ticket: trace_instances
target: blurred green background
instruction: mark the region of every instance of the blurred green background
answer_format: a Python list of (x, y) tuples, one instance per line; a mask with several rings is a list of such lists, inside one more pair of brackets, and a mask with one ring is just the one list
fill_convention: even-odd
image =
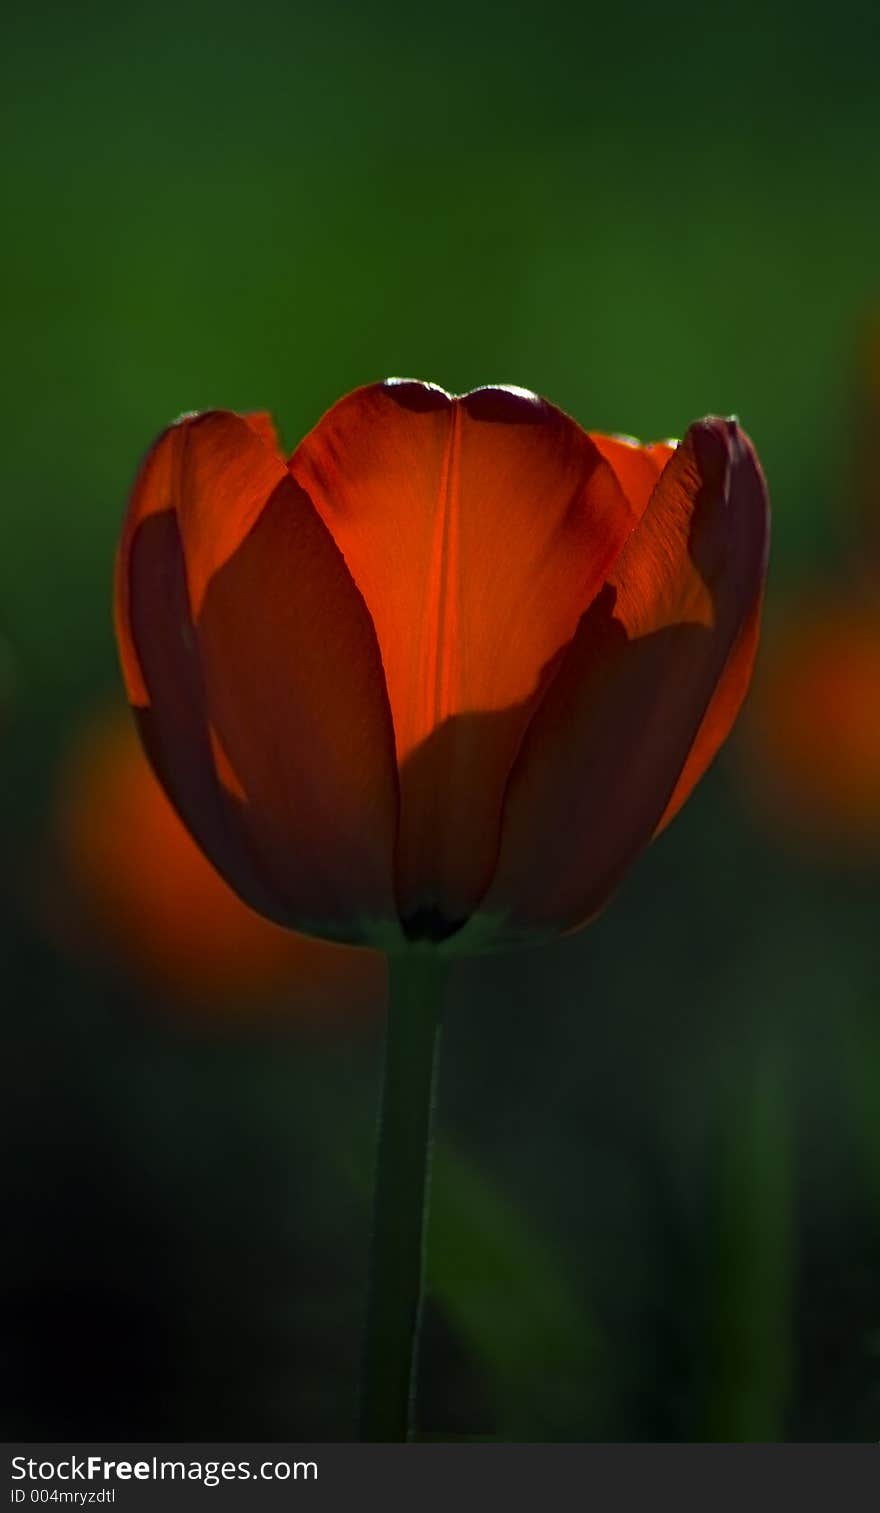
[[(109, 587), (117, 530), (136, 462), (159, 428), (183, 409), (269, 407), (290, 447), (339, 394), (389, 372), (429, 378), (455, 390), (499, 380), (539, 389), (591, 428), (676, 436), (700, 413), (737, 412), (762, 454), (776, 511), (770, 607), (852, 551), (855, 357), (880, 300), (878, 17), (870, 5), (615, 6), (521, 5), (165, 4), (138, 11), (102, 4), (36, 6), (6, 21), (0, 102), (5, 150), (2, 246), (4, 472), (0, 618), (15, 673), (2, 733), (4, 1067), (3, 1426), (9, 1439), (344, 1439), (351, 1436), (368, 1225), (366, 1202), (379, 1050), (377, 1033), (309, 1038), (255, 1013), (217, 1031), (153, 1011), (143, 987), (101, 961), (79, 964), (52, 942), (33, 904), (50, 797), (69, 734), (88, 706), (117, 689)], [(880, 1024), (876, 983), (880, 865), (832, 866), (792, 856), (748, 803), (732, 749), (591, 930), (543, 951), (459, 967), (444, 1042), (430, 1302), (422, 1360), (424, 1433), (524, 1439), (877, 1439), (880, 1428)]]

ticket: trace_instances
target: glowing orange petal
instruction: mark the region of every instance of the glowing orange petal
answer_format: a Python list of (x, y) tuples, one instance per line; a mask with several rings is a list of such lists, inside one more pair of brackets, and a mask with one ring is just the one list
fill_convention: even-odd
[(191, 608), (197, 613), (210, 575), (236, 550), (286, 469), (277, 447), (271, 418), (260, 413), (244, 418), (227, 411), (210, 411), (182, 418), (163, 432), (145, 459), (135, 483), (117, 557), (116, 622), (123, 670), (130, 701), (143, 706), (149, 701), (130, 633), (130, 581), (127, 568), (135, 532), (147, 518), (173, 510), (185, 545), (186, 573)]
[(220, 411), (204, 413), (174, 428), (171, 435), (177, 443), (174, 467), (174, 506), (177, 511), (183, 543), (191, 610), (197, 619), (209, 581), (233, 555), (259, 517), (271, 494), (287, 473), (279, 452), (267, 446), (262, 433), (240, 416)]
[(531, 723), (508, 787), (498, 870), (480, 912), (540, 933), (575, 927), (596, 913), (639, 851), (648, 843), (671, 797), (733, 647), (750, 616), (765, 573), (768, 530), (766, 488), (749, 441), (733, 423), (709, 419), (695, 425), (668, 464), (642, 518), (587, 615)]
[(664, 442), (642, 445), (628, 438), (591, 432), (590, 437), (602, 455), (612, 468), (636, 518), (640, 519), (661, 473), (675, 449), (674, 445)]
[(251, 429), (258, 435), (265, 446), (280, 457), (282, 455), (279, 441), (273, 417), (266, 411), (246, 412), (242, 417)]
[(382, 653), (401, 771), (401, 824), (398, 851), (398, 893), (401, 913), (412, 933), (439, 933), (470, 912), (491, 874), (495, 862), (502, 790), (525, 727), (554, 665), (636, 519), (612, 471), (588, 436), (563, 413), (526, 391), (488, 388), (454, 399), (436, 387), (407, 381), (362, 388), (336, 405), (297, 449), (290, 467), (333, 533), (374, 620)]

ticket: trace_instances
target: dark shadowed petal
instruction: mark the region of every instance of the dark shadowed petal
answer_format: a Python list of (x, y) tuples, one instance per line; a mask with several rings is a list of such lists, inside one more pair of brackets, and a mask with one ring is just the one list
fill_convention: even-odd
[(175, 808), (217, 870), (251, 906), (280, 923), (288, 922), (284, 899), (274, 892), (247, 851), (233, 802), (217, 776), (206, 713), (202, 675), (190, 611), (181, 540), (176, 512), (146, 513), (135, 530), (118, 571), (127, 584), (125, 613), (117, 616), (135, 661), (141, 694), (134, 688), (135, 713), (146, 753)]
[[(761, 629), (761, 611), (765, 583), (763, 578), (755, 587), (755, 601), (731, 651), (682, 772), (655, 834), (659, 834), (675, 816), (729, 735), (751, 680)], [(612, 468), (632, 508), (641, 519), (661, 473), (674, 451), (674, 442), (654, 442), (647, 447), (624, 436), (606, 436), (591, 430), (590, 436)]]
[(530, 725), (511, 778), (506, 800), (499, 868), (480, 910), (502, 939), (506, 930), (542, 933), (573, 928), (595, 914), (660, 823), (734, 647), (753, 615), (766, 570), (768, 517), (765, 485), (750, 442), (734, 423), (711, 419), (695, 424), (665, 469), (644, 515), (590, 609)]
[(357, 391), (334, 407), (294, 453), (290, 469), (325, 519), (368, 606), (382, 651), (401, 772), (401, 823), (398, 856), (399, 907), (411, 934), (442, 935), (469, 913), (496, 864), (501, 797), (512, 760), (550, 671), (621, 548), (635, 520), (612, 470), (587, 435), (563, 413), (526, 391), (489, 387), (455, 399), (433, 386), (408, 381), (376, 385)]
[(672, 795), (657, 828), (657, 834), (668, 825), (678, 812), (728, 737), (742, 705), (751, 682), (759, 641), (763, 600), (763, 579), (756, 586), (752, 608), (736, 640)]
[(393, 864), (397, 817), (397, 789), (392, 726), (375, 630), (339, 551), (303, 490), (286, 473), (245, 540), (208, 583), (196, 623), (209, 718), (222, 774), (239, 799), (239, 817), (250, 846), (286, 903), (291, 922), (311, 934), (391, 944), (397, 935)]
[(323, 523), (263, 437), (266, 431), (224, 411), (185, 420), (162, 435), (144, 464), (135, 487), (117, 564), (117, 627), (126, 682), (152, 763), (175, 806), (213, 863), (244, 898), (270, 918), (342, 939), (362, 940), (367, 920), (395, 920), (392, 873), (397, 801), (392, 732), (375, 632), (357, 591)]
[[(143, 707), (149, 704), (149, 696), (133, 639), (131, 621), (131, 554), (133, 541), (143, 523), (150, 517), (174, 511), (172, 483), (175, 451), (178, 444), (175, 426), (163, 432), (147, 454), (139, 470), (126, 514), (115, 563), (114, 603), (115, 630), (124, 682), (129, 701), (134, 706)], [(179, 531), (176, 549), (179, 553)]]
[[(661, 832), (677, 813), (729, 735), (750, 683), (759, 641), (763, 587), (763, 578), (756, 586), (753, 606), (730, 653), (727, 664), (704, 717), (697, 736), (656, 833)], [(627, 438), (590, 433), (595, 444), (613, 468), (633, 510), (640, 518), (662, 471), (675, 449), (674, 444), (662, 442), (644, 446)]]

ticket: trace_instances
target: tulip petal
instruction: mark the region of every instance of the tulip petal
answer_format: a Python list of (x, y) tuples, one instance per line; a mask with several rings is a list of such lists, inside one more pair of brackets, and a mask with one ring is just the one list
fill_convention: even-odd
[(245, 418), (226, 411), (208, 411), (189, 419), (174, 429), (179, 440), (174, 461), (173, 489), (183, 542), (190, 601), (194, 618), (198, 617), (206, 590), (214, 574), (231, 558), (259, 516), (275, 487), (286, 475), (286, 467), (262, 415)]
[(159, 512), (146, 511), (120, 558), (117, 610), (121, 644), (137, 668), (135, 683), (126, 678), (146, 754), (179, 815), (220, 874), (253, 907), (278, 923), (287, 923), (284, 902), (272, 890), (248, 854), (236, 812), (216, 772), (205, 705), (203, 680), (189, 604), (182, 544), (176, 513), (169, 509)]
[(710, 419), (695, 424), (663, 472), (644, 515), (585, 617), (527, 732), (507, 790), (498, 869), (472, 928), (475, 937), (491, 923), (498, 941), (524, 933), (539, 936), (579, 926), (599, 911), (631, 862), (655, 832), (672, 797), (725, 669), (738, 669), (730, 654), (745, 635), (764, 581), (768, 536), (767, 492), (750, 442), (734, 423)]
[(372, 622), (340, 553), (304, 491), (286, 473), (243, 542), (208, 583), (196, 624), (212, 733), (240, 797), (240, 821), (250, 845), (285, 900), (290, 923), (305, 932), (330, 938), (390, 944), (398, 938), (393, 869), (398, 805), (393, 733), (379, 650)]
[(612, 468), (636, 518), (641, 519), (660, 474), (674, 451), (674, 444), (664, 442), (642, 445), (630, 438), (590, 432), (590, 437), (602, 455)]
[(360, 942), (369, 921), (387, 921), (398, 938), (392, 882), (397, 800), (392, 729), (376, 636), (364, 604), (325, 526), (266, 439), (267, 429), (226, 412), (210, 412), (170, 427), (149, 454), (135, 487), (117, 566), (117, 628), (129, 697), (136, 706), (147, 752), (173, 803), (210, 859), (241, 896), (272, 919), (321, 935)]
[[(672, 821), (728, 736), (750, 685), (759, 640), (763, 584), (757, 584), (752, 610), (740, 632), (674, 791), (655, 833), (659, 834)], [(641, 517), (659, 476), (675, 449), (673, 444), (661, 442), (643, 446), (627, 438), (590, 433), (599, 450), (613, 468), (633, 510)]]
[(158, 514), (173, 512), (173, 492), (172, 483), (174, 456), (177, 445), (176, 427), (171, 427), (164, 432), (146, 455), (134, 485), (116, 557), (114, 593), (114, 615), (116, 636), (123, 678), (130, 704), (136, 707), (149, 706), (150, 698), (132, 634), (131, 615), (131, 556), (134, 539), (144, 521)]
[(241, 417), (253, 431), (257, 434), (268, 449), (282, 458), (281, 449), (273, 417), (267, 412), (257, 411), (246, 413)]
[(726, 665), (674, 790), (656, 830), (655, 836), (663, 831), (679, 811), (731, 732), (751, 682), (759, 641), (763, 601), (763, 583), (757, 586), (751, 610), (732, 649)]
[(290, 467), (329, 527), (370, 610), (382, 652), (401, 773), (401, 817), (397, 864), (398, 904), (409, 934), (439, 937), (452, 931), (471, 911), (495, 869), (503, 788), (524, 731), (555, 664), (637, 518), (593, 441), (563, 413), (526, 391), (488, 387), (454, 400), (440, 388), (409, 381), (391, 381), (356, 391), (334, 407), (294, 453)]
[(239, 544), (287, 469), (279, 453), (271, 418), (261, 412), (244, 417), (225, 411), (209, 411), (184, 417), (165, 430), (147, 454), (136, 481), (125, 522), (117, 560), (116, 597), (116, 626), (124, 677), (131, 703), (144, 706), (149, 701), (130, 632), (130, 577), (128, 566), (134, 534), (146, 518), (171, 509), (177, 514), (184, 545), (190, 606), (197, 613), (210, 575), (228, 558)]

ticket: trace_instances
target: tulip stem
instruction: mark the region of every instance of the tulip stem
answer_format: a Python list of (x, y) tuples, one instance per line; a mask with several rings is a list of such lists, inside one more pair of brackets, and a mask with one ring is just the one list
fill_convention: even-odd
[(361, 1404), (360, 1439), (375, 1442), (405, 1441), (414, 1437), (416, 1362), (422, 1300), (436, 1065), (445, 968), (431, 953), (408, 955), (389, 959), (389, 1000), (385, 1047), (384, 1079), (379, 1120)]

